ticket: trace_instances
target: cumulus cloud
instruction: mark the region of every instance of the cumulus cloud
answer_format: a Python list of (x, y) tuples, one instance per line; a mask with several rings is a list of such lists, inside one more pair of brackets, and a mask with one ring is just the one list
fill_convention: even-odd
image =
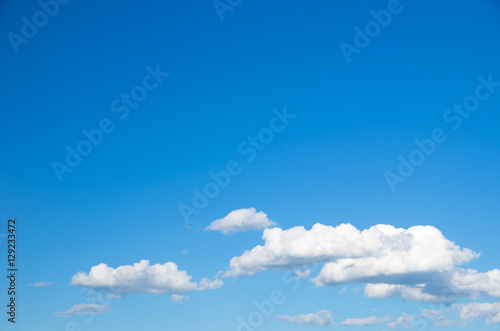
[(283, 316), (275, 315), (276, 318), (281, 321), (284, 322), (303, 325), (304, 326), (329, 326), (334, 325), (333, 319), (330, 311), (326, 310), (322, 310), (315, 313), (305, 314), (290, 316)]
[(54, 283), (48, 282), (35, 282), (30, 284), (29, 283), (29, 287), (44, 287), (52, 285)]
[(500, 297), (500, 270), (496, 269), (483, 273), (470, 269), (458, 269), (450, 275), (450, 282), (453, 284), (454, 290), (458, 295), (468, 294), (472, 297), (487, 296), (496, 297)]
[(253, 275), (264, 270), (290, 270), (316, 265), (322, 265), (321, 272), (311, 280), (317, 286), (333, 286), (351, 283), (365, 284), (365, 296), (382, 299), (392, 297), (425, 302), (450, 302), (457, 298), (476, 298), (481, 296), (500, 297), (500, 270), (493, 270), (483, 273), (470, 269), (463, 269), (459, 267), (480, 256), (469, 248), (462, 248), (446, 238), (438, 229), (432, 226), (416, 226), (405, 229), (382, 224), (360, 231), (350, 224), (342, 224), (335, 227), (317, 223), (309, 231), (301, 226), (285, 230), (279, 228), (265, 229), (262, 237), (264, 244), (255, 247), (231, 259), (225, 277), (236, 277)]
[(466, 298), (473, 299), (484, 296), (489, 297), (500, 298), (500, 270), (496, 269), (483, 273), (470, 269), (455, 268), (447, 272), (413, 275), (414, 279), (417, 275), (422, 284), (390, 284), (386, 283), (366, 284), (365, 289), (365, 295), (372, 298), (383, 299), (393, 297), (398, 297), (406, 301), (414, 301), (440, 303), (450, 303), (460, 298)]
[(468, 249), (463, 249), (446, 239), (439, 230), (431, 226), (417, 226), (405, 229), (379, 224), (361, 232), (350, 224), (344, 224), (334, 227), (316, 223), (310, 231), (301, 226), (285, 230), (279, 228), (265, 229), (263, 235), (264, 245), (259, 245), (230, 261), (230, 269), (225, 275), (235, 277), (254, 274), (267, 269), (291, 269), (303, 265), (327, 262), (315, 281), (318, 286), (370, 280), (370, 278), (394, 276), (398, 274), (440, 272), (452, 269), (456, 265), (466, 263), (479, 255)]
[(392, 319), (388, 317), (368, 316), (370, 317), (360, 318), (350, 318), (345, 320), (342, 324), (345, 325), (365, 326), (370, 325), (386, 323)]
[(265, 242), (263, 246), (259, 245), (250, 250), (245, 251), (242, 255), (231, 259), (230, 264), (230, 270), (224, 275), (227, 277), (249, 276), (268, 269), (284, 270), (295, 269), (308, 265), (312, 265), (341, 257), (355, 255), (361, 255), (365, 254), (365, 249), (353, 246), (349, 247), (350, 243), (348, 239), (356, 235), (357, 230), (352, 226), (347, 224), (343, 224), (335, 228), (316, 223), (310, 231), (301, 226), (285, 230), (278, 227), (264, 230), (262, 238)]
[(351, 239), (365, 249), (367, 253), (361, 256), (347, 257), (326, 263), (314, 281), (317, 285), (334, 284), (349, 282), (360, 282), (369, 283), (373, 281), (390, 283), (394, 281), (414, 283), (424, 276), (446, 272), (453, 269), (457, 266), (468, 262), (479, 255), (467, 248), (463, 249), (446, 239), (439, 230), (431, 226), (418, 226), (412, 227), (407, 230), (387, 225), (378, 225), (361, 232)]
[(200, 291), (218, 288), (223, 285), (222, 280), (218, 279), (211, 280), (207, 278), (203, 278), (198, 282), (191, 281), (192, 276), (189, 276), (186, 271), (179, 270), (176, 264), (172, 262), (150, 265), (149, 260), (141, 260), (140, 263), (136, 263), (132, 265), (126, 265), (115, 268), (110, 267), (103, 263), (93, 267), (88, 274), (84, 272), (79, 272), (72, 277), (71, 284), (81, 286), (100, 289), (106, 289), (114, 293), (124, 294), (134, 292), (167, 294), (177, 294), (186, 293), (192, 291)]
[(103, 314), (109, 312), (109, 307), (105, 305), (93, 304), (75, 304), (74, 306), (63, 312), (58, 312), (54, 315), (67, 317), (73, 314), (82, 315), (86, 315)]
[(219, 231), (225, 234), (247, 231), (248, 230), (259, 230), (276, 225), (277, 224), (270, 220), (264, 212), (256, 212), (256, 208), (249, 208), (247, 209), (239, 209), (231, 212), (223, 218), (213, 221), (209, 226), (205, 227), (205, 230)]

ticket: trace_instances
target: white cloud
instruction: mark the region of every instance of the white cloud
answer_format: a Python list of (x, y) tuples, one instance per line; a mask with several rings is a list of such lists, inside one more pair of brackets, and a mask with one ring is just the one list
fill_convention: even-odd
[(181, 303), (181, 304), (185, 302), (188, 298), (187, 296), (183, 295), (176, 294), (172, 294), (171, 297), (174, 302)]
[(349, 241), (340, 239), (355, 236), (356, 229), (350, 225), (342, 224), (336, 228), (325, 226), (321, 224), (315, 224), (310, 231), (305, 230), (302, 226), (284, 230), (278, 227), (264, 230), (262, 238), (265, 242), (263, 246), (259, 245), (250, 250), (245, 251), (243, 255), (231, 259), (230, 264), (230, 270), (224, 275), (227, 277), (235, 277), (252, 275), (264, 270), (271, 269), (296, 269), (303, 266), (311, 265), (332, 259), (354, 254), (363, 254), (357, 247), (348, 247)]
[(388, 317), (368, 316), (370, 317), (360, 318), (350, 318), (341, 323), (344, 325), (346, 325), (367, 326), (368, 325), (380, 324), (385, 323), (391, 320), (391, 319), (392, 318)]
[(189, 276), (186, 271), (179, 270), (176, 264), (172, 262), (168, 262), (162, 265), (160, 264), (150, 265), (149, 261), (141, 259), (140, 263), (129, 265), (120, 266), (115, 269), (110, 267), (103, 263), (96, 266), (92, 267), (89, 273), (79, 272), (72, 278), (71, 284), (93, 288), (103, 288), (115, 293), (129, 293), (133, 292), (178, 294), (193, 291), (201, 291), (209, 289), (213, 289), (221, 287), (223, 283), (221, 279), (210, 280), (207, 278), (202, 278), (199, 283), (191, 281), (192, 276)]
[(420, 279), (427, 274), (446, 272), (479, 256), (478, 254), (468, 249), (463, 249), (446, 239), (439, 230), (431, 226), (415, 226), (408, 229), (397, 229), (389, 225), (377, 225), (358, 234), (350, 240), (366, 249), (366, 253), (361, 256), (349, 256), (326, 263), (315, 281), (317, 285), (331, 285), (348, 282), (380, 282), (391, 283), (395, 281), (414, 282), (415, 275)]
[(208, 278), (202, 278), (199, 283), (199, 285), (197, 289), (198, 291), (202, 291), (212, 289), (216, 289), (222, 287), (223, 283), (224, 282), (220, 279), (216, 279), (212, 280)]
[(109, 307), (104, 305), (92, 304), (75, 304), (74, 306), (63, 312), (59, 312), (55, 313), (55, 315), (60, 316), (64, 316), (66, 317), (72, 314), (82, 315), (86, 315), (103, 314), (108, 312), (109, 311)]
[(472, 297), (478, 297), (482, 295), (494, 297), (500, 297), (500, 270), (496, 269), (483, 273), (470, 269), (458, 269), (450, 276), (450, 282), (453, 284), (455, 292), (460, 295), (464, 293)]
[(478, 303), (456, 304), (453, 305), (453, 309), (457, 311), (457, 315), (462, 319), (468, 321), (479, 318), (483, 319), (487, 323), (500, 323), (500, 302), (495, 303)]
[(225, 275), (235, 277), (254, 274), (267, 269), (291, 269), (303, 265), (327, 262), (315, 281), (317, 285), (330, 285), (348, 282), (363, 281), (371, 277), (388, 277), (400, 274), (432, 272), (441, 272), (452, 269), (456, 265), (466, 263), (479, 255), (468, 249), (463, 249), (446, 239), (439, 230), (431, 226), (415, 226), (407, 230), (387, 225), (377, 225), (361, 232), (350, 224), (342, 224), (336, 227), (328, 226), (317, 223), (308, 231), (301, 226), (285, 230), (279, 228), (265, 229), (262, 237), (265, 242), (263, 246), (259, 245), (230, 261), (230, 269)]
[(397, 284), (389, 284), (381, 283), (379, 284), (366, 284), (364, 292), (365, 296), (377, 299), (383, 299), (395, 297), (398, 297), (405, 301), (433, 302), (439, 302), (443, 300), (439, 296), (430, 294), (424, 292), (425, 284), (418, 284), (414, 286), (401, 285)]
[(401, 285), (403, 284), (371, 283), (365, 285), (365, 296), (379, 299), (383, 299), (393, 297), (398, 297), (406, 301), (434, 302), (435, 303), (450, 303), (459, 298), (465, 298), (474, 299), (482, 296), (500, 298), (500, 270), (496, 269), (483, 273), (470, 269), (455, 268), (447, 272), (417, 275), (419, 280), (424, 283), (418, 284)]
[(276, 318), (281, 321), (295, 324), (299, 324), (305, 326), (329, 326), (334, 325), (333, 319), (330, 311), (326, 310), (321, 310), (316, 313), (304, 314), (292, 316), (283, 316), (275, 315)]
[(481, 296), (500, 297), (500, 270), (496, 269), (483, 273), (470, 269), (463, 269), (458, 267), (480, 256), (469, 248), (462, 248), (444, 237), (438, 229), (432, 226), (416, 226), (406, 229), (380, 224), (362, 231), (349, 224), (344, 224), (334, 227), (317, 223), (309, 231), (301, 226), (285, 230), (279, 228), (265, 229), (262, 237), (264, 244), (255, 247), (231, 259), (225, 277), (249, 276), (265, 270), (290, 270), (324, 264), (318, 275), (311, 280), (317, 286), (333, 286), (351, 283), (365, 284), (365, 295), (380, 299), (392, 297), (398, 297), (408, 301), (413, 300), (423, 302), (450, 302), (457, 298), (476, 298)]
[(29, 283), (29, 287), (43, 287), (52, 285), (54, 283), (48, 282), (35, 282), (30, 284)]
[(225, 234), (250, 230), (259, 230), (276, 225), (277, 224), (268, 219), (267, 214), (261, 211), (257, 213), (255, 208), (249, 208), (247, 209), (239, 209), (231, 212), (223, 218), (213, 221), (209, 226), (205, 227), (205, 230), (219, 231)]
[(183, 250), (182, 249), (181, 254), (185, 255), (189, 253), (189, 251), (187, 250)]

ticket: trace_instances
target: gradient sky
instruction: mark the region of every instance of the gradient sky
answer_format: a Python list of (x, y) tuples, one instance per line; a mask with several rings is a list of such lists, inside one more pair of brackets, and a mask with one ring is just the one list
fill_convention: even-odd
[[(287, 298), (273, 313), (282, 316), (297, 316), (329, 310), (336, 325), (318, 327), (282, 322), (271, 315), (258, 330), (388, 330), (387, 322), (366, 327), (341, 325), (346, 319), (373, 316), (395, 320), (404, 313), (417, 316), (425, 309), (452, 309), (448, 306), (392, 298), (375, 299), (364, 296), (362, 283), (317, 287), (305, 277), (296, 291), (282, 280), (283, 272), (270, 270), (234, 279), (217, 275), (224, 283), (222, 288), (190, 292), (185, 303), (174, 302), (169, 294), (132, 293), (110, 300), (107, 313), (90, 316), (54, 314), (91, 301), (92, 293), (70, 283), (73, 276), (103, 262), (113, 268), (149, 260), (151, 264), (172, 262), (199, 282), (204, 276), (213, 279), (219, 271), (227, 271), (230, 259), (264, 243), (261, 229), (226, 235), (203, 228), (237, 209), (252, 207), (267, 214), (283, 230), (302, 225), (308, 230), (316, 223), (335, 226), (348, 222), (361, 231), (380, 223), (406, 229), (418, 225), (430, 225), (440, 230), (446, 239), (482, 255), (463, 267), (485, 272), (498, 268), (500, 197), (500, 86), (454, 129), (454, 122), (445, 119), (448, 109), (475, 93), (481, 77), (500, 82), (500, 6), (496, 0), (464, 1), (401, 0), (398, 13), (347, 61), (340, 43), (354, 45), (355, 27), (362, 29), (375, 18), (369, 12), (387, 9), (391, 1), (314, 2), (298, 1), (234, 1), (221, 20), (211, 1), (124, 2), (68, 1), (31, 37), (13, 48), (11, 33), (21, 36), (25, 17), (30, 21), (41, 8), (38, 2), (1, 2), (2, 57), (1, 170), (0, 195), (4, 235), (8, 218), (17, 218), (18, 250), (18, 324), (11, 326), (2, 309), (1, 330), (65, 330), (73, 321), (82, 330), (237, 330), (237, 317), (245, 319), (255, 308), (253, 302), (265, 300), (278, 288)], [(179, 211), (180, 204), (192, 205), (193, 189), (201, 189), (232, 161), (238, 162), (240, 172), (188, 222)], [(391, 189), (386, 179), (387, 171), (398, 175), (399, 155), (407, 160), (419, 141), (427, 140), (438, 127), (447, 137), (410, 175)], [(58, 178), (53, 163), (66, 164), (67, 146), (74, 150), (85, 137), (82, 131), (97, 129), (103, 121), (114, 128), (75, 167)], [(250, 160), (240, 146), (269, 126), (271, 119), (284, 109), (295, 116)], [(126, 107), (121, 95), (127, 95), (158, 67), (167, 76), (145, 79), (151, 88), (142, 102)], [(477, 318), (454, 330), (500, 330), (499, 325)], [(498, 301), (498, 296), (459, 300), (457, 304)], [(5, 311), (7, 282), (2, 276), (0, 303)], [(44, 287), (32, 286), (38, 282), (53, 283)], [(6, 256), (5, 237), (0, 245)], [(430, 323), (427, 329), (442, 329)], [(315, 277), (321, 268), (310, 270)]]

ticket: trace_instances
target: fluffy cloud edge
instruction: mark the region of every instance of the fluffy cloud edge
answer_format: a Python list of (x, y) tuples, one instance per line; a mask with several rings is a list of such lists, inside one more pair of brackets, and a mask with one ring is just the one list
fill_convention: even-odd
[(205, 230), (222, 232), (225, 235), (238, 232), (243, 232), (249, 230), (260, 230), (277, 225), (276, 223), (271, 221), (263, 211), (257, 212), (255, 208), (251, 207), (252, 208), (244, 208), (232, 211), (229, 214), (222, 218), (214, 221), (209, 225), (205, 227)]

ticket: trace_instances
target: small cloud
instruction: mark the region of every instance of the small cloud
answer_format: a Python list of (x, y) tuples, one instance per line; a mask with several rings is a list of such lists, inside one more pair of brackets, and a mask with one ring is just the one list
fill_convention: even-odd
[(390, 321), (391, 319), (392, 318), (388, 317), (368, 316), (370, 317), (360, 318), (350, 318), (341, 323), (344, 325), (346, 325), (365, 326), (385, 323)]
[(189, 252), (188, 250), (183, 250), (182, 249), (181, 254), (187, 255)]
[(249, 230), (261, 230), (276, 225), (276, 223), (271, 221), (263, 211), (257, 212), (255, 208), (249, 208), (247, 209), (243, 208), (231, 212), (223, 218), (213, 221), (209, 226), (205, 227), (205, 230), (219, 231), (224, 234), (228, 234), (237, 232), (241, 232)]
[(68, 317), (73, 314), (82, 315), (104, 314), (110, 311), (109, 306), (94, 304), (75, 304), (74, 306), (63, 312), (59, 312), (53, 313), (57, 316), (66, 317)]
[(296, 315), (294, 316), (283, 316), (275, 315), (276, 318), (281, 321), (290, 323), (297, 324), (304, 326), (328, 326), (335, 325), (330, 311), (326, 310), (321, 310), (316, 313)]
[[(212, 289), (217, 289), (223, 286), (223, 281), (220, 279), (216, 278), (212, 280), (208, 278), (205, 277), (200, 280), (198, 290), (201, 291)], [(220, 273), (219, 271), (218, 275)]]
[(52, 282), (35, 282), (30, 284), (29, 283), (29, 287), (42, 287), (49, 286), (53, 284)]
[(340, 292), (339, 290), (339, 295), (344, 295), (348, 293), (348, 291), (347, 287), (344, 286), (342, 290)]
[(174, 302), (181, 303), (181, 304), (185, 302), (188, 298), (188, 296), (176, 294), (172, 294), (171, 297)]

